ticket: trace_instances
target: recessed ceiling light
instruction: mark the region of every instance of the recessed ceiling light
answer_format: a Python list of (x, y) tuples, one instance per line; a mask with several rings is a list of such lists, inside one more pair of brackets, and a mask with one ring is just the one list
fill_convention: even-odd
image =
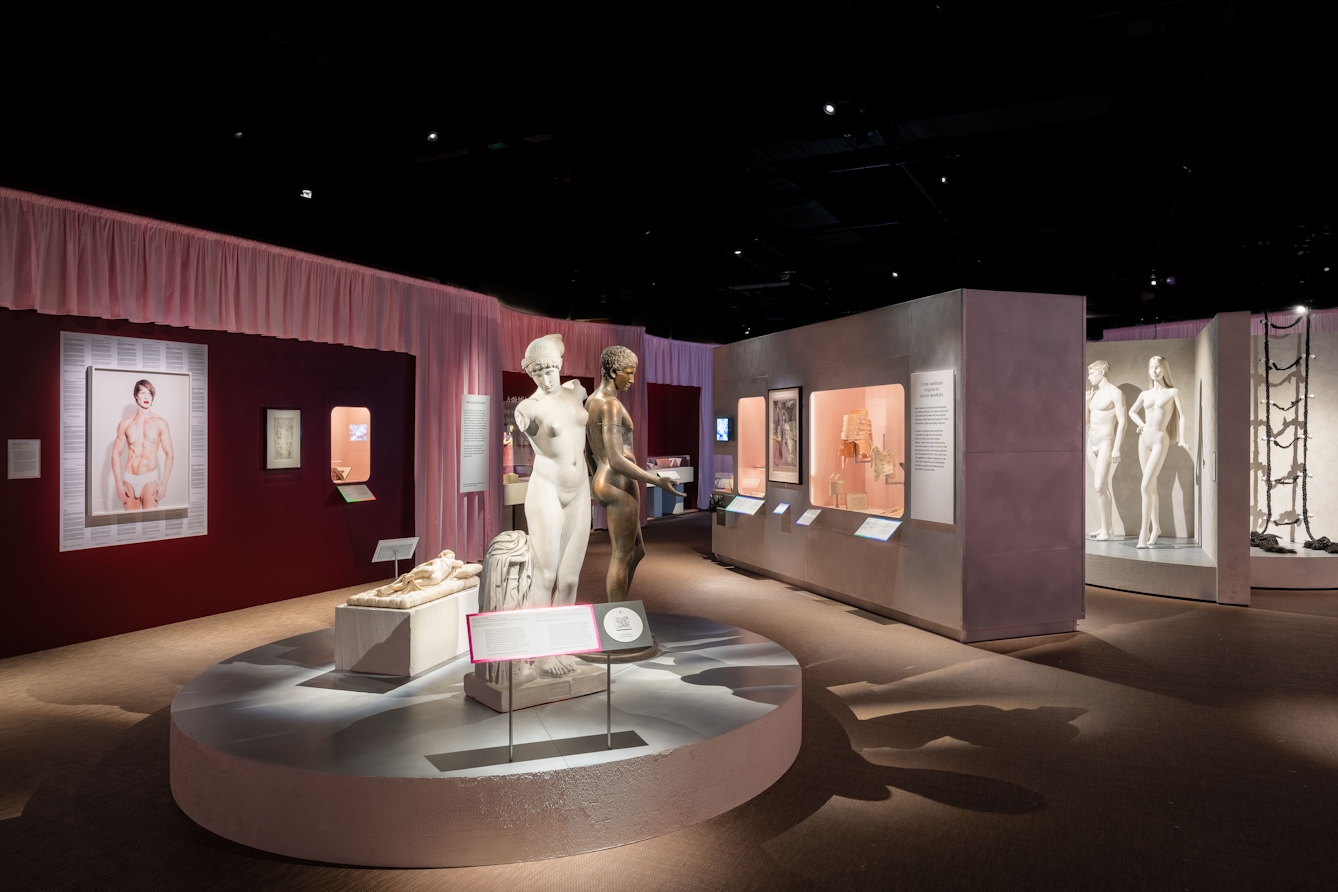
[(242, 131), (238, 131), (233, 134), (235, 138), (239, 139), (243, 137), (243, 133)]
[(300, 192), (301, 197), (305, 199), (309, 199), (313, 198), (312, 190), (305, 189)]
[(942, 176), (944, 177), (941, 177), (941, 183), (946, 183), (946, 176)]
[(434, 142), (438, 140), (438, 134), (435, 130), (427, 134), (427, 140), (430, 142)]
[(830, 103), (828, 103), (823, 106), (823, 111), (828, 115), (835, 115), (836, 111), (836, 106)]
[(735, 250), (733, 253), (736, 255), (741, 255), (742, 251), (740, 250)]
[(892, 277), (895, 278), (899, 277), (899, 273), (895, 271), (893, 272), (892, 273)]

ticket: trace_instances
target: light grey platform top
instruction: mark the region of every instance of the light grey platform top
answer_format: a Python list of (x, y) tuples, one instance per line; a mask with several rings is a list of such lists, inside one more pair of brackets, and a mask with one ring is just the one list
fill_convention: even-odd
[[(651, 613), (651, 627), (663, 651), (651, 661), (613, 665), (613, 732), (635, 731), (647, 745), (441, 772), (427, 757), (463, 753), (507, 745), (507, 717), (464, 696), (462, 678), (473, 669), (466, 655), (409, 680), (334, 670), (334, 630), (320, 630), (265, 645), (211, 667), (184, 685), (172, 704), (172, 719), (179, 729), (195, 741), (222, 752), (290, 768), (362, 776), (414, 777), (485, 776), (543, 771), (640, 757), (724, 734), (764, 716), (800, 691), (800, 669), (794, 657), (779, 645), (754, 633), (698, 617)], [(517, 711), (513, 719), (516, 745), (605, 734), (605, 695), (601, 693)]]
[(1085, 550), (1087, 555), (1098, 555), (1126, 560), (1168, 564), (1175, 564), (1210, 568), (1215, 566), (1211, 558), (1195, 540), (1187, 538), (1160, 538), (1156, 547), (1137, 549), (1137, 537), (1124, 537), (1100, 541), (1085, 539)]

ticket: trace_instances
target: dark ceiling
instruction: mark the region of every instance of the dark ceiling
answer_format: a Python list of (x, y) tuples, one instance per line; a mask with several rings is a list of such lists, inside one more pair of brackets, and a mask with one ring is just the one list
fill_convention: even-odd
[(1087, 294), (1090, 337), (1105, 327), (1294, 304), (1333, 305), (1333, 276), (1335, 66), (1330, 22), (1300, 8), (1253, 0), (1148, 4), (1069, 2), (980, 5), (845, 1), (790, 8), (759, 4), (586, 13), (494, 3), (465, 12), (239, 4), (105, 5), (85, 12), (53, 4), (20, 20), (7, 13), (6, 110), (0, 129), (0, 183), (270, 242), (488, 292), (509, 305), (557, 316), (642, 324), (658, 335), (725, 342), (964, 286)]

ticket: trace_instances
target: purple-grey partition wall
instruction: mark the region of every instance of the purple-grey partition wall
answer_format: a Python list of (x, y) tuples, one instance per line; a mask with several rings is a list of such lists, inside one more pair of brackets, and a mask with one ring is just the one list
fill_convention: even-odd
[[(1080, 296), (960, 290), (725, 346), (715, 350), (714, 387), (716, 414), (734, 416), (738, 399), (793, 385), (803, 387), (805, 429), (799, 485), (767, 483), (766, 507), (753, 516), (717, 513), (712, 548), (723, 560), (963, 641), (975, 641), (1073, 630), (1083, 611), (1083, 409), (1085, 302)], [(910, 520), (915, 504), (914, 482), (907, 480), (907, 521), (887, 544), (854, 537), (864, 514), (826, 509), (811, 527), (793, 524), (810, 505), (807, 480), (809, 396), (813, 391), (896, 383), (907, 387), (906, 431), (910, 432), (910, 374), (955, 369), (955, 523), (945, 524)], [(716, 443), (716, 453), (736, 455), (737, 443)], [(793, 507), (784, 515), (769, 513), (782, 500)]]

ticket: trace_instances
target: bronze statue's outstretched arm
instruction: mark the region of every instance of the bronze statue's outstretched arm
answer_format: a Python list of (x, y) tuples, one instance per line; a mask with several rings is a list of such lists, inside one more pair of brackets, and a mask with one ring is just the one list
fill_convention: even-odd
[(671, 479), (653, 474), (641, 468), (626, 456), (623, 439), (623, 426), (621, 420), (621, 402), (604, 400), (599, 408), (598, 423), (601, 427), (605, 456), (611, 470), (628, 478), (659, 487), (680, 497), (685, 497), (685, 493), (675, 488)]

